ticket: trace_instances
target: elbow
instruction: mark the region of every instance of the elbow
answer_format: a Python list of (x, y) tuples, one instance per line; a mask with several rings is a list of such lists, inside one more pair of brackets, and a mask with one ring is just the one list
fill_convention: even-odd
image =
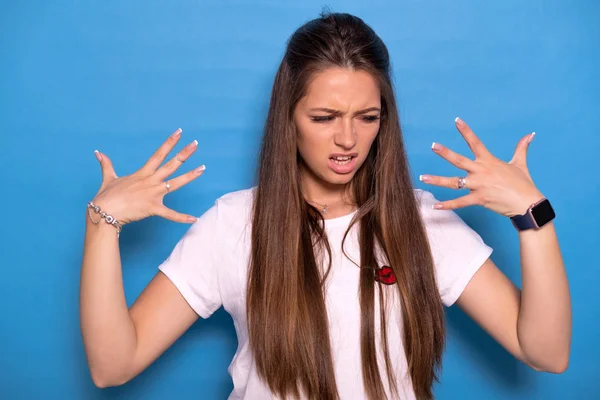
[(539, 372), (543, 372), (555, 374), (560, 374), (564, 373), (568, 369), (569, 361), (569, 356), (568, 354), (560, 359), (554, 360), (551, 362), (547, 362), (543, 364), (534, 364), (530, 363), (529, 366), (535, 370)]
[(548, 366), (544, 372), (546, 372), (556, 374), (561, 374), (565, 372), (567, 370), (569, 362), (568, 357), (563, 361), (555, 363), (552, 365)]
[(105, 373), (101, 371), (91, 370), (91, 377), (93, 382), (96, 387), (102, 389), (110, 387), (114, 387), (123, 385), (128, 382), (131, 378), (124, 375), (123, 374), (117, 375), (113, 373)]

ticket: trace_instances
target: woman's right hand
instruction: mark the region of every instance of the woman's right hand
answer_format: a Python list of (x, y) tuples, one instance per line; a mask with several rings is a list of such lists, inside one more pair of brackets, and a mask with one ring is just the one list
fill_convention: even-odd
[[(165, 180), (178, 169), (197, 149), (197, 141), (190, 143), (166, 163), (161, 165), (167, 156), (178, 142), (181, 136), (181, 129), (178, 129), (162, 144), (141, 169), (128, 176), (118, 177), (109, 158), (104, 154), (96, 152), (102, 168), (102, 184), (92, 202), (100, 207), (103, 211), (117, 219), (122, 225), (156, 215), (176, 222), (189, 223), (196, 221), (196, 217), (180, 213), (166, 207), (163, 203), (163, 198), (165, 194), (175, 191), (200, 176), (204, 170), (204, 165), (168, 181)], [(167, 183), (171, 185), (167, 190)]]

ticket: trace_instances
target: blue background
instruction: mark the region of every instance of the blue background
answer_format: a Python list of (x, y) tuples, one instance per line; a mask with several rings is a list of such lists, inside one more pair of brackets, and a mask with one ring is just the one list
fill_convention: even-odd
[[(420, 173), (454, 176), (460, 172), (429, 150), (434, 140), (470, 156), (468, 148), (452, 124), (457, 115), (469, 123), (493, 153), (508, 162), (520, 137), (532, 131), (538, 132), (527, 158), (534, 181), (553, 204), (559, 217), (555, 221), (572, 289), (574, 322), (571, 364), (565, 375), (538, 373), (517, 362), (459, 310), (449, 309), (448, 345), (441, 383), (434, 388), (438, 399), (597, 399), (596, 379), (600, 374), (598, 272), (599, 183), (597, 166), (600, 87), (600, 3), (593, 1), (406, 1), (209, 1), (1, 1), (0, 5), (0, 149), (2, 278), (0, 282), (1, 326), (0, 399), (223, 399), (232, 388), (227, 368), (237, 344), (231, 319), (223, 310), (199, 322), (145, 372), (121, 388), (97, 389), (90, 380), (79, 330), (78, 290), (86, 205), (100, 186), (100, 169), (93, 152), (97, 148), (111, 157), (120, 176), (135, 171), (164, 139), (179, 126), (184, 130), (179, 148), (197, 138), (200, 148), (182, 170), (206, 163), (206, 175), (165, 199), (168, 207), (199, 216), (223, 193), (252, 186), (257, 151), (273, 78), (288, 37), (299, 25), (317, 16), (323, 6), (360, 15), (383, 38), (391, 52), (401, 118), (416, 186), (431, 190), (440, 200), (455, 197), (457, 192), (424, 185), (416, 179)], [(153, 218), (126, 227), (121, 239), (126, 295), (130, 305), (157, 271), (188, 226)], [(457, 212), (496, 250), (491, 258), (520, 285), (518, 236), (507, 219), (478, 206)]]

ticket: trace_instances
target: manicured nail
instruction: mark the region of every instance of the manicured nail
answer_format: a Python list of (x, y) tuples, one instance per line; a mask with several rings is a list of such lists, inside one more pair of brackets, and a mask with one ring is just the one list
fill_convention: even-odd
[(463, 124), (463, 121), (458, 117), (455, 118), (455, 123), (460, 126)]
[(431, 147), (434, 151), (438, 151), (441, 150), (442, 146), (439, 144), (435, 142), (433, 142)]
[(199, 174), (199, 173), (203, 172), (206, 168), (205, 165), (203, 165), (199, 167), (194, 171)]
[(189, 222), (196, 222), (197, 220), (197, 218), (192, 216), (190, 216), (187, 218)]
[(529, 140), (528, 138), (528, 143), (531, 143), (533, 140), (535, 136), (536, 132), (532, 132), (530, 135)]
[(427, 175), (420, 175), (419, 178), (419, 180), (426, 183), (430, 181), (430, 177)]
[(94, 152), (96, 157), (99, 162), (103, 161), (102, 160), (102, 156), (98, 150), (95, 150)]
[(441, 209), (443, 208), (443, 204), (439, 203), (435, 204), (434, 204), (432, 208), (435, 209)]
[(181, 134), (182, 130), (181, 128), (178, 128), (172, 135), (173, 138), (176, 138)]
[(194, 146), (197, 146), (198, 145), (198, 141), (196, 140), (194, 140), (193, 143)]

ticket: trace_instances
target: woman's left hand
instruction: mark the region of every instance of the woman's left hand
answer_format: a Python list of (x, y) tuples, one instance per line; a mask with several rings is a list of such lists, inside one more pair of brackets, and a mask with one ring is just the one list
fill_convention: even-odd
[[(480, 205), (505, 216), (522, 215), (534, 203), (544, 198), (543, 194), (537, 189), (529, 173), (526, 162), (527, 151), (530, 143), (534, 137), (535, 133), (528, 134), (519, 141), (512, 159), (507, 163), (497, 158), (487, 150), (484, 145), (464, 121), (457, 118), (455, 122), (458, 130), (464, 138), (475, 156), (474, 161), (434, 142), (431, 149), (455, 166), (467, 172), (465, 189), (469, 189), (470, 193), (459, 198), (435, 204), (433, 208), (449, 210), (474, 205)], [(421, 181), (433, 185), (458, 189), (458, 177), (444, 177), (428, 175), (420, 175)]]

